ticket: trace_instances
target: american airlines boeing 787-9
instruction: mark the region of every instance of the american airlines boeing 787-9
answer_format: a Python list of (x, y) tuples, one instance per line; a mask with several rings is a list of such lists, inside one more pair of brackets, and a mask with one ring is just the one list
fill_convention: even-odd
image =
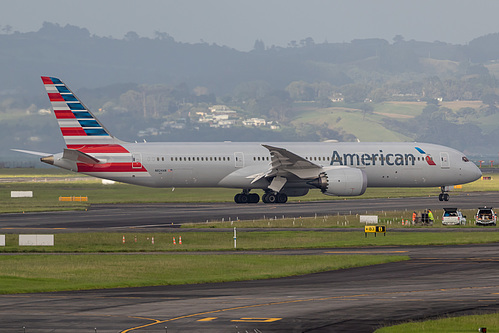
[(368, 187), (441, 187), (440, 201), (449, 200), (448, 190), (450, 186), (471, 182), (481, 177), (481, 171), (463, 153), (448, 147), (433, 144), (401, 142), (339, 143), (335, 142), (307, 143), (239, 143), (234, 142), (208, 143), (128, 143), (113, 137), (92, 113), (60, 79), (52, 77), (41, 77), (66, 144), (63, 152), (54, 155), (27, 151), (21, 151), (43, 156), (40, 161), (65, 169), (101, 178), (151, 187), (221, 187), (243, 189), (234, 199), (236, 203), (258, 203), (261, 196), (251, 190), (263, 190), (262, 202), (267, 203), (285, 203), (289, 196), (304, 196), (312, 189), (320, 189), (325, 195), (348, 196), (362, 195)]

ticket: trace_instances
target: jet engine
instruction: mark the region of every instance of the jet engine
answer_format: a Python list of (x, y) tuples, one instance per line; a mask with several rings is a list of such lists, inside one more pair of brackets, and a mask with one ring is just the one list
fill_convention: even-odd
[(322, 193), (326, 195), (337, 196), (355, 196), (362, 195), (365, 191), (367, 187), (367, 177), (364, 171), (359, 169), (341, 166), (336, 167), (325, 167), (317, 179), (308, 183), (321, 189)]

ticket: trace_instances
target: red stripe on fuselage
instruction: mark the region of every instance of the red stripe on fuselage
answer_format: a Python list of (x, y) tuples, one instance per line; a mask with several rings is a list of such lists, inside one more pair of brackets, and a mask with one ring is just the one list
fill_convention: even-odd
[(56, 118), (59, 119), (74, 119), (76, 118), (72, 111), (68, 110), (54, 110)]
[(49, 100), (52, 102), (64, 102), (64, 98), (62, 97), (60, 93), (48, 93)]
[(132, 162), (129, 163), (115, 163), (93, 164), (89, 164), (79, 163), (77, 164), (78, 168), (78, 172), (88, 173), (89, 172), (144, 172), (148, 171), (142, 166), (139, 168), (132, 168)]
[(67, 145), (67, 148), (71, 149), (75, 149), (85, 153), (129, 153), (129, 151), (120, 145), (116, 144), (109, 144), (111, 145), (103, 144), (84, 144), (86, 145), (81, 144), (79, 145)]
[(87, 135), (83, 128), (79, 127), (64, 127), (66, 128), (61, 127), (61, 131), (63, 136), (87, 136)]

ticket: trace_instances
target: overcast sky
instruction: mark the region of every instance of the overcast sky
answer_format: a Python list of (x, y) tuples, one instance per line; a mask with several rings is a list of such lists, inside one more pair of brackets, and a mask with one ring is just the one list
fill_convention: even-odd
[(26, 32), (39, 30), (44, 21), (64, 25), (69, 24), (86, 28), (93, 34), (100, 36), (110, 36), (120, 39), (129, 31), (134, 31), (143, 37), (153, 37), (155, 31), (165, 32), (171, 35), (176, 41), (194, 43), (202, 41), (224, 45), (244, 51), (252, 49), (256, 40), (261, 38), (267, 47), (273, 45), (285, 47), (291, 41), (312, 37), (316, 43), (329, 42), (348, 42), (353, 39), (382, 38), (391, 42), (395, 35), (402, 35), (406, 40), (441, 41), (456, 44), (464, 44), (477, 37), (490, 33), (499, 32), (499, 1), (493, 0), (417, 0), (246, 0), (86, 0), (0, 0), (0, 27), (11, 25), (14, 31)]

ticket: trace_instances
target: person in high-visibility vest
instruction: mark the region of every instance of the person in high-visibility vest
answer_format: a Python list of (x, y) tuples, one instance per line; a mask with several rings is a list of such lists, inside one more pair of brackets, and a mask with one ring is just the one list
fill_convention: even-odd
[(416, 223), (417, 213), (414, 211), (412, 215), (412, 224), (414, 225)]
[(433, 224), (434, 220), (434, 219), (431, 209), (428, 209), (428, 219), (430, 224)]

